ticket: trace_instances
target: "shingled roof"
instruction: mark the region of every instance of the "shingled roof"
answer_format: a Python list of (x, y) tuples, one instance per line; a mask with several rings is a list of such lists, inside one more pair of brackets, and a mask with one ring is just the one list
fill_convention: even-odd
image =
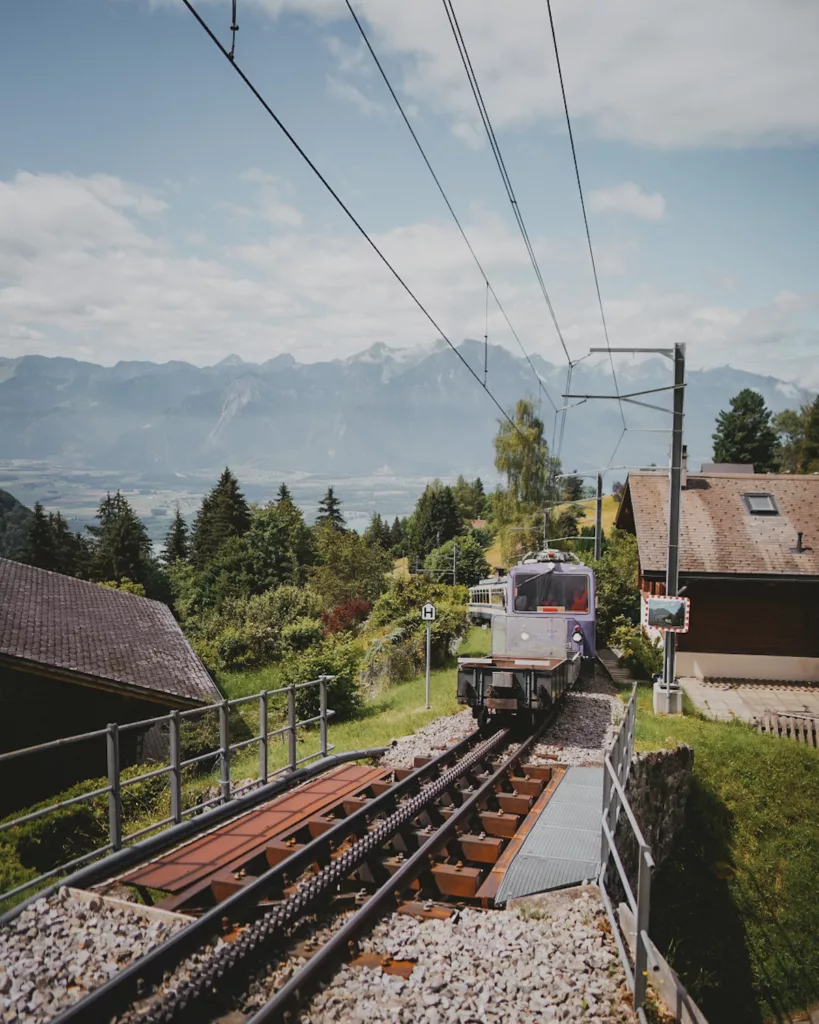
[(34, 671), (39, 665), (62, 678), (68, 678), (176, 706), (199, 705), (221, 699), (218, 689), (183, 634), (168, 606), (156, 601), (0, 558), (0, 660)]
[[(720, 574), (808, 577), (819, 577), (819, 475), (716, 474), (689, 474), (682, 498), (680, 568), (681, 574)], [(628, 480), (615, 525), (636, 532), (642, 573), (648, 574), (666, 571), (669, 477), (660, 473), (631, 473)], [(772, 494), (778, 513), (773, 515), (750, 514), (743, 494)], [(798, 531), (802, 533), (805, 552), (795, 552)]]

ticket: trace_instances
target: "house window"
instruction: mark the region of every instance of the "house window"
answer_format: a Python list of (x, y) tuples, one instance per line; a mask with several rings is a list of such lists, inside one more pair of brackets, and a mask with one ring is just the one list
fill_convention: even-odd
[(778, 515), (779, 513), (774, 497), (768, 493), (747, 493), (743, 495), (743, 499), (749, 512), (753, 515)]

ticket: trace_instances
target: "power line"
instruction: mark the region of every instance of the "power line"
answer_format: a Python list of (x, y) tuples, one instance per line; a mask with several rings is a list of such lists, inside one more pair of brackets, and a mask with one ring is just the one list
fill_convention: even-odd
[(487, 287), (517, 342), (541, 389), (556, 411), (557, 407), (543, 381), (534, 366), (497, 295), (438, 177), (389, 79), (379, 58), (375, 52), (368, 36), (350, 1), (345, 0), (346, 5), (360, 33), (362, 38), (374, 61), (428, 170), (434, 181)]
[(598, 302), (614, 383), (615, 391), (618, 395), (619, 407), (624, 429), (627, 429), (622, 402), (619, 402), (619, 389), (611, 349), (596, 265), (590, 233), (573, 134), (557, 41), (556, 32), (551, 5), (551, 0), (547, 0), (547, 6), (560, 85), (579, 195)]
[(390, 262), (338, 194), (253, 84), (189, 0), (181, 0), (232, 67), (299, 154), (384, 264), (438, 333), (449, 346), (516, 432), (521, 433), (518, 428), (489, 389), (483, 383), (480, 378)]
[(556, 317), (517, 199), (486, 107), (481, 92), (453, 5), (451, 0), (443, 0), (445, 10), (479, 113), (506, 191), (533, 267), (567, 361), (572, 362)]

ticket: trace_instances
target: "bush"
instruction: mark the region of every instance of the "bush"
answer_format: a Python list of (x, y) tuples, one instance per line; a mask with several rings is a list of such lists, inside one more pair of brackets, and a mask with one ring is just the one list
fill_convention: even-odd
[(372, 602), (363, 599), (354, 598), (338, 606), (327, 613), (322, 613), (322, 622), (327, 633), (335, 633), (353, 630), (365, 620), (372, 610)]
[(638, 679), (650, 680), (654, 674), (662, 671), (663, 657), (663, 646), (660, 640), (652, 640), (642, 626), (632, 624), (622, 616), (613, 623), (610, 639), (611, 645), (621, 651), (623, 661), (633, 675)]
[(640, 598), (638, 576), (638, 554), (636, 537), (623, 531), (613, 530), (607, 548), (601, 558), (592, 564), (595, 574), (597, 601), (597, 635), (604, 642), (613, 642), (612, 632), (621, 618), (631, 624), (638, 624), (640, 615)]
[(324, 634), (322, 622), (317, 619), (305, 617), (301, 617), (283, 627), (281, 631), (281, 646), (286, 651), (302, 651), (321, 640)]
[[(283, 675), (290, 683), (301, 683), (317, 679), (322, 675), (331, 675), (335, 677), (328, 685), (328, 707), (335, 712), (334, 721), (354, 717), (363, 707), (363, 696), (357, 680), (357, 675), (363, 659), (363, 648), (361, 643), (343, 635), (332, 635), (325, 638), (305, 651), (291, 656), (284, 663), (282, 669)], [(320, 710), (320, 696), (318, 686), (297, 690), (297, 712), (299, 719), (314, 717)]]
[[(108, 795), (101, 795), (91, 800), (56, 810), (40, 819), (28, 822), (0, 833), (0, 892), (5, 892), (59, 866), (105, 845), (108, 841)], [(168, 784), (166, 776), (159, 776), (122, 788), (123, 814), (123, 831), (127, 830), (128, 822), (139, 819), (153, 810), (167, 789)], [(82, 782), (31, 807), (16, 811), (5, 820), (18, 817), (107, 785), (107, 779), (99, 778)], [(145, 773), (146, 766), (135, 766), (122, 771), (122, 780)], [(22, 893), (19, 899), (25, 899), (29, 893)]]

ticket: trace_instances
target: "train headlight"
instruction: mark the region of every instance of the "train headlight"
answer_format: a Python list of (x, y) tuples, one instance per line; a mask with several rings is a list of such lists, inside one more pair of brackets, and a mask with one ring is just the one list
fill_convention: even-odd
[(572, 636), (572, 641), (577, 644), (583, 643), (583, 635), (578, 625), (574, 629)]

